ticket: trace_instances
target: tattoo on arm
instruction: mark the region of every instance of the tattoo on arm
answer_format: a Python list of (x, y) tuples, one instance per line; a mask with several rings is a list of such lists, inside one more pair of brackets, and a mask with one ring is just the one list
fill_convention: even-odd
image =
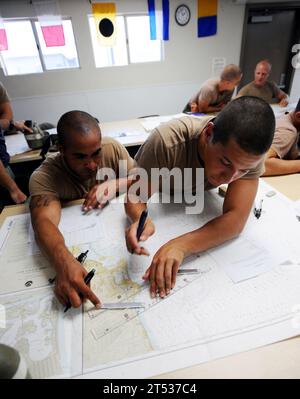
[(55, 201), (59, 201), (57, 197), (54, 195), (46, 194), (44, 195), (37, 195), (32, 197), (30, 201), (30, 209), (31, 211), (34, 209), (38, 208), (45, 207), (49, 206), (51, 202)]

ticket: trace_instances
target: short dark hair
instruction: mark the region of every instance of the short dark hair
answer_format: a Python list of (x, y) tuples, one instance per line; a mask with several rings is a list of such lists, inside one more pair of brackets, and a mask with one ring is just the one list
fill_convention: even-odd
[(230, 64), (226, 66), (225, 67), (221, 74), (220, 79), (224, 81), (228, 81), (231, 82), (240, 78), (242, 74), (242, 72), (240, 68), (236, 65), (234, 64)]
[(299, 112), (300, 110), (300, 98), (296, 107), (295, 112)]
[(57, 129), (58, 143), (63, 146), (67, 145), (72, 134), (86, 135), (90, 133), (95, 129), (99, 131), (99, 135), (101, 138), (101, 133), (100, 128), (95, 118), (86, 112), (77, 110), (73, 110), (65, 113), (60, 118), (57, 125)]
[(264, 154), (271, 147), (275, 129), (275, 117), (272, 109), (267, 102), (259, 98), (250, 96), (244, 96), (236, 99), (227, 104), (214, 120), (214, 125), (212, 143), (219, 142), (225, 146), (232, 137), (235, 140), (242, 150), (251, 154), (258, 155)]

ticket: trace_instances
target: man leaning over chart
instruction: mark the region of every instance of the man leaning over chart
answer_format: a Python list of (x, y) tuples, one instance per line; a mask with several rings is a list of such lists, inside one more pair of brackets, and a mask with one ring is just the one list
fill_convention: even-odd
[[(184, 258), (189, 255), (205, 251), (239, 235), (244, 227), (249, 215), (258, 187), (258, 178), (263, 173), (264, 157), (272, 142), (275, 125), (275, 118), (271, 108), (264, 100), (245, 96), (232, 101), (214, 118), (199, 119), (187, 116), (163, 124), (156, 128), (138, 152), (135, 158), (138, 166), (146, 171), (141, 192), (146, 193), (145, 197), (130, 195), (125, 202), (126, 212), (132, 224), (126, 231), (127, 249), (139, 255), (148, 255), (148, 251), (138, 242), (137, 231), (140, 215), (146, 207), (147, 200), (156, 191), (161, 190), (161, 181), (153, 181), (150, 177), (153, 168), (172, 170), (176, 168), (182, 171), (204, 169), (204, 189), (210, 189), (228, 182), (228, 188), (224, 202), (222, 215), (211, 220), (202, 227), (167, 242), (157, 251), (143, 277), (150, 282), (150, 292), (152, 297), (159, 293), (161, 297), (168, 295), (175, 284), (177, 272)], [(146, 241), (156, 230), (150, 217), (148, 217), (139, 241)], [(196, 181), (190, 187), (194, 191)], [(135, 186), (134, 181), (129, 191)]]
[[(55, 292), (60, 302), (65, 305), (70, 304), (75, 307), (79, 307), (84, 298), (88, 298), (96, 306), (100, 307), (100, 300), (84, 282), (87, 272), (66, 247), (64, 239), (58, 228), (61, 214), (61, 202), (84, 198), (83, 211), (87, 212), (95, 208), (101, 208), (118, 193), (126, 191), (128, 182), (127, 175), (133, 165), (133, 161), (123, 146), (111, 138), (101, 138), (101, 133), (97, 120), (87, 113), (80, 111), (71, 111), (64, 114), (60, 119), (57, 126), (57, 130), (59, 145), (59, 153), (49, 156), (36, 171), (32, 174), (29, 185), (31, 197), (30, 205), (31, 219), (37, 242), (48, 257), (56, 270)], [(104, 167), (115, 172), (116, 180), (109, 180), (103, 181), (99, 177), (99, 173)], [(125, 171), (120, 169), (120, 161), (124, 161), (122, 165), (127, 166)]]

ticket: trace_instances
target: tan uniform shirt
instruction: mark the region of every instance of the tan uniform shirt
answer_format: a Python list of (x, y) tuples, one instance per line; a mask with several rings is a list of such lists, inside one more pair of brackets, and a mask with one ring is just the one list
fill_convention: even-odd
[(297, 144), (299, 139), (299, 132), (292, 122), (291, 115), (287, 114), (282, 116), (276, 120), (276, 127), (274, 136), (273, 141), (271, 147), (277, 154), (279, 158), (292, 160), (293, 159), (297, 159), (299, 155), (299, 152)]
[[(96, 176), (87, 180), (82, 180), (70, 170), (63, 157), (59, 152), (46, 158), (39, 168), (35, 170), (31, 176), (29, 184), (29, 189), (31, 196), (49, 194), (56, 195), (59, 199), (68, 201), (82, 198), (96, 183)], [(121, 175), (126, 176), (128, 171), (133, 167), (133, 161), (124, 147), (114, 139), (107, 137), (103, 137), (102, 142), (101, 159), (99, 167), (104, 168), (110, 168), (114, 170), (117, 178)], [(119, 171), (119, 160), (127, 160), (127, 171)]]
[[(135, 160), (138, 166), (145, 169), (150, 177), (152, 168), (161, 168), (165, 167), (169, 169), (178, 168), (183, 172), (185, 168), (191, 168), (195, 171), (196, 168), (204, 168), (204, 164), (199, 155), (198, 150), (198, 143), (199, 137), (209, 121), (215, 117), (209, 116), (202, 119), (190, 116), (185, 116), (160, 125), (158, 128), (154, 129), (150, 136), (140, 149), (136, 155)], [(254, 179), (259, 177), (263, 172), (264, 159), (255, 169), (249, 171), (243, 178), (246, 179)], [(196, 186), (196, 176), (193, 172), (192, 187), (192, 191), (195, 192)], [(205, 189), (210, 189), (214, 187), (205, 179)]]
[(220, 83), (220, 78), (214, 78), (208, 80), (204, 82), (200, 89), (198, 93), (193, 96), (188, 103), (194, 102), (198, 103), (199, 101), (203, 101), (207, 102), (210, 106), (216, 106), (222, 103), (227, 104), (231, 99), (234, 91), (223, 91), (221, 94), (218, 88), (218, 84)]
[(279, 94), (280, 90), (274, 82), (268, 81), (266, 82), (264, 86), (260, 87), (256, 86), (254, 82), (255, 81), (251, 82), (245, 86), (238, 92), (238, 96), (253, 96), (258, 97), (264, 100), (268, 103), (270, 103), (274, 102), (273, 99), (277, 98), (278, 94)]

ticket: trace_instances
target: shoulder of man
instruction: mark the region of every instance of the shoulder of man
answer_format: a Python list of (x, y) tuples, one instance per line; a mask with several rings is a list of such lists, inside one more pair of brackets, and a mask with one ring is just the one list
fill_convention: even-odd
[(43, 162), (32, 174), (30, 178), (29, 185), (30, 196), (31, 195), (53, 194), (58, 196), (57, 181), (57, 177), (61, 178), (64, 168), (62, 160), (60, 153), (49, 155)]
[(253, 87), (253, 81), (249, 83), (244, 86), (239, 90), (238, 95), (247, 95), (250, 91), (251, 93), (251, 91)]
[(155, 129), (151, 135), (154, 135), (155, 139), (163, 142), (166, 148), (175, 146), (176, 145), (188, 141), (192, 139), (201, 132), (209, 121), (215, 117), (213, 116), (208, 116), (198, 117), (191, 115), (187, 115), (182, 117), (174, 119), (168, 122), (164, 123), (160, 125)]
[(290, 114), (285, 114), (287, 115), (282, 115), (282, 116), (276, 119), (275, 133), (276, 132), (285, 132), (283, 131), (294, 133), (296, 136), (298, 132), (296, 127), (293, 125)]
[(272, 91), (275, 96), (280, 90), (280, 89), (277, 84), (273, 81), (267, 81), (266, 83), (268, 86)]
[(130, 156), (126, 148), (121, 143), (114, 139), (110, 137), (104, 136), (106, 137), (102, 137), (102, 151), (103, 167), (113, 167), (118, 169), (118, 162), (121, 160), (126, 160), (128, 164), (128, 171), (133, 167), (134, 163), (133, 159)]

